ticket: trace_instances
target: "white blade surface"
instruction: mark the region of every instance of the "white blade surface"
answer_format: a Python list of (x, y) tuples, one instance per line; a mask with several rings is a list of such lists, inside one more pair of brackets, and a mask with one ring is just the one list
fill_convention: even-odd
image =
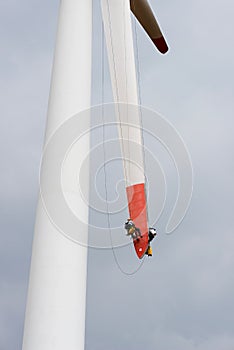
[(116, 106), (117, 121), (119, 122), (119, 135), (123, 159), (126, 185), (127, 186), (145, 182), (144, 173), (144, 167), (142, 145), (142, 137), (140, 111), (138, 107), (129, 106), (128, 104), (138, 105), (137, 83), (134, 53), (132, 30), (130, 11), (130, 5), (128, 0), (101, 0), (102, 12), (110, 71), (114, 101), (122, 104)]

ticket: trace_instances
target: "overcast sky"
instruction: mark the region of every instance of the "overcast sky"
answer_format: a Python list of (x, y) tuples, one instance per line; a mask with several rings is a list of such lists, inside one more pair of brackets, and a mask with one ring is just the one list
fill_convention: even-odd
[[(86, 350), (121, 349), (140, 350), (144, 348), (151, 350), (234, 350), (234, 226), (233, 222), (234, 192), (233, 182), (234, 168), (233, 158), (234, 63), (233, 31), (234, 5), (231, 0), (194, 1), (178, 0), (172, 2), (151, 0), (151, 4), (157, 13), (171, 50), (165, 57), (158, 54), (148, 38), (137, 25), (139, 52), (141, 92), (142, 104), (160, 112), (176, 127), (186, 143), (191, 155), (194, 171), (194, 189), (192, 201), (187, 215), (176, 231), (170, 237), (164, 234), (167, 210), (157, 224), (159, 235), (154, 244), (154, 257), (147, 260), (136, 275), (129, 277), (122, 274), (117, 267), (111, 250), (89, 250), (87, 306)], [(43, 142), (59, 1), (9, 0), (0, 3), (1, 126), (0, 130), (1, 158), (0, 207), (1, 229), (0, 260), (0, 349), (16, 350), (21, 348), (35, 213), (39, 183), (39, 165)], [(93, 93), (92, 104), (101, 103), (101, 25), (99, 1), (94, 0), (94, 29), (96, 36), (94, 46)], [(116, 250), (119, 262), (124, 269), (137, 268), (137, 262), (130, 248)], [(109, 80), (106, 76), (105, 88), (106, 102), (111, 100)], [(170, 207), (170, 190), (166, 204)]]

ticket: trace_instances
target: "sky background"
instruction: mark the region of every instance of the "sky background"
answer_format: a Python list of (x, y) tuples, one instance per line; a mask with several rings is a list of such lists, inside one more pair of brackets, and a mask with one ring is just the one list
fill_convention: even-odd
[[(233, 29), (234, 5), (231, 0), (215, 1), (193, 1), (177, 0), (173, 2), (151, 0), (171, 49), (165, 57), (158, 54), (148, 38), (137, 24), (137, 32), (142, 104), (159, 112), (171, 122), (183, 137), (191, 155), (194, 171), (194, 188), (192, 201), (188, 212), (182, 223), (174, 233), (168, 236), (164, 234), (164, 224), (169, 208), (157, 223), (159, 234), (154, 244), (155, 256), (146, 262), (136, 275), (129, 277), (122, 274), (117, 267), (111, 250), (89, 250), (86, 334), (86, 350), (120, 349), (197, 350), (234, 350), (234, 228), (233, 219), (234, 197), (233, 179), (234, 167), (233, 159), (234, 65)], [(9, 0), (0, 2), (0, 12), (1, 126), (0, 131), (1, 159), (0, 206), (1, 233), (0, 256), (0, 350), (15, 350), (21, 348), (32, 242), (39, 180), (39, 166), (43, 142), (58, 11), (59, 1)], [(93, 104), (101, 103), (101, 23), (99, 1), (94, 0), (94, 27)], [(137, 262), (129, 247), (115, 251), (121, 266), (126, 270), (137, 267)], [(110, 82), (106, 73), (105, 89), (106, 101), (111, 101)], [(169, 181), (168, 208), (175, 192)]]

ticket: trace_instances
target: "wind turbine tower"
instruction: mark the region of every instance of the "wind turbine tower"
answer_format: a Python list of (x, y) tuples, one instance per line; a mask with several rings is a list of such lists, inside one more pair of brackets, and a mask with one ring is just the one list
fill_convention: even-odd
[[(85, 326), (86, 286), (87, 254), (87, 248), (76, 243), (63, 236), (53, 224), (47, 214), (40, 194), (39, 194), (34, 237), (25, 321), (23, 345), (23, 350), (62, 350), (66, 349), (73, 350), (84, 350)], [(56, 43), (53, 66), (45, 140), (45, 146), (57, 128), (69, 118), (90, 107), (91, 83), (92, 15), (92, 0), (62, 0), (60, 6)], [(83, 222), (88, 222), (88, 210), (77, 193), (77, 206)], [(76, 188), (72, 188), (69, 181), (71, 173), (62, 180), (67, 192), (67, 196), (76, 192)], [(89, 140), (85, 137), (80, 147), (84, 153), (89, 153)], [(77, 168), (82, 160), (79, 152), (75, 152), (73, 160)], [(89, 175), (87, 170), (87, 184)], [(88, 225), (86, 226), (87, 233), (88, 238)], [(77, 227), (78, 233), (81, 228)]]

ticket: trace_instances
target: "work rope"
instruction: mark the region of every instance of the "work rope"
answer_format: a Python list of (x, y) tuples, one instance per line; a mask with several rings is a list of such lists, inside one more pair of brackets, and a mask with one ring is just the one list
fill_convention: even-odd
[[(104, 27), (102, 23), (102, 80), (101, 78), (102, 86), (102, 97), (101, 95), (102, 101), (102, 110), (103, 140), (102, 145), (103, 145), (104, 167), (103, 165), (104, 175), (105, 197), (107, 217), (108, 230), (110, 238), (112, 252), (116, 265), (122, 274), (129, 276), (136, 274), (143, 266), (145, 259), (145, 255), (141, 262), (136, 269), (130, 272), (124, 270), (121, 266), (118, 260), (114, 247), (111, 229), (111, 222), (108, 198), (107, 174), (106, 163), (107, 158), (106, 154), (105, 139), (106, 139), (105, 132), (105, 128), (104, 105), (104, 84), (105, 80), (104, 63), (105, 65), (104, 58)], [(115, 61), (115, 57), (114, 52), (112, 40), (112, 27), (110, 11), (109, 6), (109, 0), (107, 0), (108, 10), (108, 16), (110, 32), (111, 46), (113, 62), (114, 72), (114, 78), (116, 83), (116, 87), (117, 101), (119, 101), (119, 95), (117, 81)], [(122, 149), (124, 152), (124, 143), (122, 129), (121, 118), (119, 118), (120, 127), (121, 135)], [(126, 91), (127, 95), (127, 82), (126, 59), (126, 43), (125, 45), (125, 61)], [(139, 83), (139, 67), (138, 46), (137, 49), (138, 81)], [(126, 179), (127, 171), (125, 162), (124, 160), (124, 165), (125, 177)], [(140, 99), (140, 86), (139, 88), (139, 101)], [(141, 126), (142, 124), (142, 116), (140, 112), (141, 118)], [(128, 113), (127, 115), (127, 126), (128, 124)], [(125, 26), (124, 28), (124, 38), (125, 36)], [(143, 144), (143, 134), (142, 136), (142, 146)], [(119, 108), (118, 104), (118, 113), (120, 113)], [(126, 95), (127, 102), (128, 100)], [(125, 17), (125, 10), (124, 15)], [(136, 34), (136, 28), (135, 31)], [(129, 143), (129, 137), (128, 140)], [(144, 162), (145, 165), (145, 159)]]
[[(110, 34), (111, 50), (113, 62), (114, 76), (115, 83), (116, 89), (116, 93), (117, 101), (119, 102), (120, 100), (120, 96), (117, 81), (116, 63), (113, 45), (112, 24), (109, 5), (109, 0), (107, 0), (108, 16), (108, 22), (110, 30)], [(124, 140), (122, 126), (121, 118), (119, 117), (120, 115), (119, 103), (118, 103), (117, 104), (118, 116), (119, 126), (120, 124), (121, 140), (121, 144), (122, 150), (124, 153)], [(125, 178), (127, 178), (127, 169), (125, 160), (123, 158), (124, 168)], [(104, 41), (104, 30), (103, 32), (103, 43)], [(126, 69), (126, 58), (125, 60), (125, 71)], [(125, 57), (126, 55), (126, 47), (125, 49)], [(127, 74), (124, 75), (127, 76)], [(128, 157), (129, 159), (129, 154)], [(122, 0), (124, 1), (126, 0)]]
[[(148, 203), (147, 198), (146, 184), (148, 183), (146, 176), (146, 168), (145, 149), (144, 135), (143, 126), (142, 107), (141, 85), (140, 67), (139, 52), (138, 40), (136, 19), (134, 16), (134, 27), (136, 54), (136, 60), (137, 76), (138, 96), (139, 100), (140, 120), (140, 124), (142, 129), (141, 132), (142, 146), (143, 152), (142, 150), (143, 160), (144, 171), (145, 187), (145, 193), (146, 203)], [(149, 219), (148, 210), (146, 210), (147, 217), (147, 221), (149, 224)], [(135, 10), (135, 0), (133, 0), (133, 7)]]

